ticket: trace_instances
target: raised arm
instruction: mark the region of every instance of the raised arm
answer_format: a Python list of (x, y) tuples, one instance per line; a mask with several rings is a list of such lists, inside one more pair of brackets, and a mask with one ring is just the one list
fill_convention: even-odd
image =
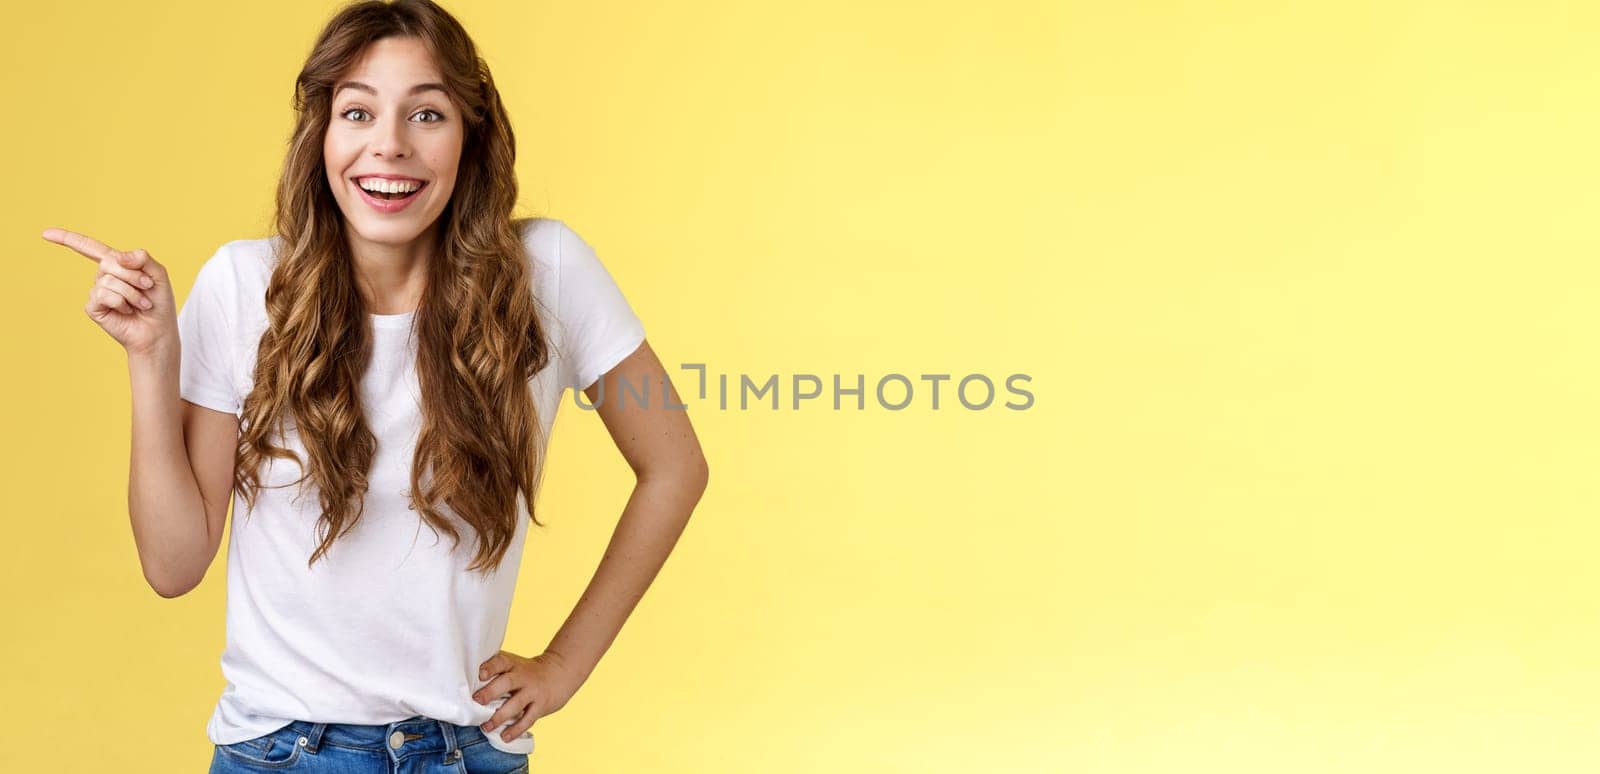
[(144, 250), (117, 251), (90, 237), (53, 227), (42, 232), (45, 239), (71, 248), (99, 265), (85, 313), (124, 347), (131, 379), (132, 435), (128, 492), (129, 517), (144, 578), (159, 595), (170, 598), (186, 593), (199, 583), (217, 552), (230, 498), (238, 426), (235, 416), (196, 406), (179, 399), (178, 378), (181, 354), (172, 287), (166, 269)]

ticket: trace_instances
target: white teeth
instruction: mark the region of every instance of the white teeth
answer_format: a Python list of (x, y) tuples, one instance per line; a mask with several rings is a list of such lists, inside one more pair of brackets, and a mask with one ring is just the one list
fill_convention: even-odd
[(407, 193), (417, 190), (421, 184), (413, 181), (405, 181), (389, 180), (378, 178), (360, 178), (357, 183), (364, 189), (372, 192), (395, 193)]

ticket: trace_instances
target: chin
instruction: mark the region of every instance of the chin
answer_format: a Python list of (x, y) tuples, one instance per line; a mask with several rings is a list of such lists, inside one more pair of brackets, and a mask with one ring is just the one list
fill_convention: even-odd
[(370, 218), (350, 218), (347, 213), (346, 218), (347, 226), (354, 231), (357, 236), (368, 242), (381, 244), (404, 245), (416, 240), (432, 225), (437, 216), (424, 221), (414, 218), (383, 220), (377, 220)]

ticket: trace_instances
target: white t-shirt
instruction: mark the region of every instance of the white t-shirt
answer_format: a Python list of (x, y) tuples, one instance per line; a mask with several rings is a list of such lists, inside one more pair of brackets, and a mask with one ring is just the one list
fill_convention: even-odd
[[(420, 715), (462, 725), (482, 725), (504, 701), (478, 704), (471, 695), (488, 682), (478, 680), (478, 666), (501, 650), (527, 530), (527, 503), (520, 493), (518, 529), (499, 569), (488, 577), (466, 570), (476, 552), (476, 535), (462, 521), (460, 546), (426, 526), (406, 496), (421, 417), (411, 313), (372, 316), (373, 359), (360, 384), (363, 412), (378, 442), (362, 516), (310, 569), (320, 509), (314, 483), (308, 478), (300, 497), (292, 484), (302, 473), (292, 460), (267, 460), (261, 471), (262, 489), (253, 510), (236, 494), (227, 564), (226, 642), (220, 665), (227, 684), (206, 728), (210, 741), (221, 746), (261, 736), (294, 721), (380, 725)], [(590, 386), (644, 341), (644, 327), (591, 247), (559, 219), (519, 219), (552, 359), (531, 382), (541, 426), (541, 460), (563, 393)], [(257, 344), (268, 324), (263, 299), (280, 238), (229, 241), (203, 264), (177, 318), (181, 343), (180, 396), (194, 404), (238, 415), (252, 384)], [(509, 722), (486, 735), (492, 745), (507, 752), (529, 753), (534, 745), (531, 729), (508, 744), (499, 738)], [(307, 460), (290, 416), (276, 442)], [(507, 649), (531, 656), (528, 643)]]

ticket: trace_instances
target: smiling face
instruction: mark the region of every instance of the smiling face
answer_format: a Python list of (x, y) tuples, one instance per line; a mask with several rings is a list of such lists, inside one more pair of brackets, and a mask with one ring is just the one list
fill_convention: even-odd
[(347, 236), (356, 247), (362, 243), (406, 246), (430, 230), (447, 204), (453, 190), (463, 146), (464, 130), (461, 114), (444, 89), (443, 79), (421, 39), (395, 36), (374, 42), (335, 84), (330, 119), (324, 140), (324, 159), (328, 183), (346, 220)]

